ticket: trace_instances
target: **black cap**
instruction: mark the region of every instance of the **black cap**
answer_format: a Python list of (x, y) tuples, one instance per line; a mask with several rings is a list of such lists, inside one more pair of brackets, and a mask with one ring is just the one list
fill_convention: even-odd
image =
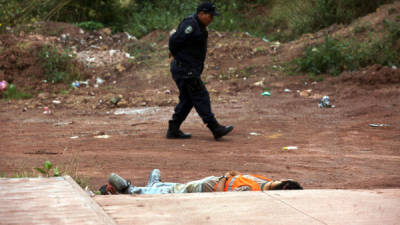
[(216, 12), (216, 8), (215, 4), (208, 2), (203, 2), (205, 3), (201, 3), (197, 8), (197, 13), (201, 12), (202, 11), (206, 13), (209, 13), (213, 15), (214, 16), (219, 16), (220, 14)]

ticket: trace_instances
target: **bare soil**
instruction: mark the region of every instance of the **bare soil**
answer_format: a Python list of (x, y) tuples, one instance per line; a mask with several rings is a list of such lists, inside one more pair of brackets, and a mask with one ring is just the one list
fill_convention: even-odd
[[(5, 79), (35, 93), (33, 100), (0, 100), (0, 172), (4, 177), (24, 174), (38, 175), (32, 168), (41, 166), (47, 159), (66, 173), (86, 179), (93, 190), (106, 183), (109, 173), (114, 172), (130, 180), (136, 185), (145, 185), (149, 172), (154, 168), (160, 168), (164, 181), (185, 182), (211, 175), (220, 175), (229, 170), (261, 174), (274, 179), (288, 178), (297, 179), (306, 189), (317, 188), (400, 188), (400, 69), (374, 65), (355, 72), (346, 72), (337, 77), (326, 77), (322, 82), (311, 82), (306, 75), (286, 76), (282, 69), (288, 61), (299, 55), (299, 51), (311, 42), (321, 41), (324, 37), (316, 33), (290, 43), (271, 43), (243, 34), (210, 32), (210, 47), (206, 69), (203, 76), (211, 95), (214, 112), (221, 123), (235, 126), (234, 132), (219, 141), (215, 141), (194, 110), (182, 126), (183, 131), (192, 133), (193, 137), (189, 140), (169, 140), (165, 138), (167, 123), (177, 102), (177, 89), (170, 77), (166, 32), (157, 31), (138, 41), (126, 37), (122, 34), (111, 36), (105, 30), (99, 40), (99, 33), (82, 33), (79, 29), (71, 25), (53, 23), (40, 26), (58, 32), (51, 34), (36, 31), (35, 35), (24, 33), (0, 35), (1, 47), (0, 79)], [(76, 53), (86, 53), (80, 62), (87, 70), (90, 85), (69, 90), (69, 84), (56, 87), (42, 82), (43, 72), (34, 55), (45, 42), (61, 47), (75, 46)], [(133, 61), (123, 57), (129, 43), (137, 47), (147, 45)], [(400, 4), (396, 3), (371, 14), (369, 18), (387, 18), (387, 11), (393, 8), (399, 9)], [(346, 27), (335, 26), (328, 31), (344, 36), (349, 35), (356, 23)], [(318, 101), (325, 95), (329, 96), (334, 108), (318, 108)], [(121, 51), (118, 59), (113, 61), (106, 57), (111, 48)], [(85, 57), (97, 57), (104, 64), (88, 66)], [(103, 78), (106, 82), (94, 88), (97, 76)], [(67, 31), (72, 38), (65, 40), (59, 37)], [(282, 150), (286, 146), (297, 146), (298, 150)], [(50, 108), (52, 114), (42, 114), (45, 106)], [(264, 90), (270, 91), (272, 96), (261, 96)], [(121, 100), (117, 103), (110, 102), (116, 95)], [(124, 109), (132, 114), (115, 114)], [(369, 124), (384, 124), (375, 128)], [(59, 93), (64, 89), (68, 90), (68, 94)], [(85, 38), (86, 45), (80, 43)], [(100, 48), (90, 48), (94, 44)]]

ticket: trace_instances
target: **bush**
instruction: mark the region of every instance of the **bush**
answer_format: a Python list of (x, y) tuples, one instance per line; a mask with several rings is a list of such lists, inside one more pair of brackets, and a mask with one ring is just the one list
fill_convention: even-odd
[(102, 23), (91, 21), (87, 21), (79, 23), (78, 22), (77, 26), (82, 28), (86, 30), (96, 30), (104, 28), (104, 25)]
[(77, 78), (78, 75), (75, 74), (75, 68), (73, 63), (72, 58), (67, 51), (59, 52), (56, 47), (46, 45), (39, 51), (38, 56), (40, 59), (42, 66), (45, 71), (45, 77), (48, 82), (55, 83), (71, 81)]
[(276, 3), (271, 12), (271, 20), (275, 27), (278, 27), (287, 31), (283, 33), (277, 32), (273, 36), (283, 40), (292, 40), (305, 33), (314, 32), (334, 24), (346, 24), (350, 23), (357, 18), (363, 16), (376, 10), (376, 8), (383, 4), (393, 2), (393, 0), (377, 0), (373, 1), (357, 0), (283, 0)]
[(0, 92), (0, 95), (1, 97), (8, 100), (15, 99), (28, 99), (32, 97), (33, 96), (29, 93), (24, 92), (17, 89), (17, 88), (14, 84), (10, 84), (6, 90), (1, 94)]
[(387, 34), (380, 38), (378, 37), (371, 37), (369, 41), (361, 42), (354, 40), (336, 40), (327, 36), (325, 42), (320, 45), (314, 45), (307, 48), (304, 55), (294, 61), (298, 71), (309, 72), (315, 74), (319, 74), (328, 73), (336, 76), (345, 70), (354, 70), (374, 64), (379, 64), (388, 66), (399, 65), (400, 59), (396, 49), (392, 48), (400, 36), (400, 28), (399, 24), (393, 22), (385, 21), (387, 28)]

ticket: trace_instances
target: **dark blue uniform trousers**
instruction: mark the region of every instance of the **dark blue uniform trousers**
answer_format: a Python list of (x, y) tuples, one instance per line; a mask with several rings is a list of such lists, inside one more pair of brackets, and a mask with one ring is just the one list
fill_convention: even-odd
[(209, 93), (206, 88), (200, 77), (202, 71), (199, 73), (194, 73), (192, 74), (188, 73), (188, 69), (183, 67), (182, 65), (177, 64), (174, 59), (171, 63), (171, 69), (172, 77), (176, 84), (179, 90), (179, 103), (176, 105), (174, 115), (173, 113), (172, 120), (173, 120), (180, 124), (184, 121), (190, 112), (193, 106), (197, 112), (202, 119), (204, 123), (209, 123), (215, 121), (214, 113), (212, 113)]

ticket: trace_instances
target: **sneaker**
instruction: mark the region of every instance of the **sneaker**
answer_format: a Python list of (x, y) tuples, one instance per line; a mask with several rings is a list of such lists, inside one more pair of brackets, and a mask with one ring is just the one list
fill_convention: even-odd
[(113, 186), (119, 193), (125, 193), (125, 191), (129, 188), (130, 184), (130, 182), (124, 179), (118, 175), (114, 173), (111, 173), (109, 177), (109, 184)]

